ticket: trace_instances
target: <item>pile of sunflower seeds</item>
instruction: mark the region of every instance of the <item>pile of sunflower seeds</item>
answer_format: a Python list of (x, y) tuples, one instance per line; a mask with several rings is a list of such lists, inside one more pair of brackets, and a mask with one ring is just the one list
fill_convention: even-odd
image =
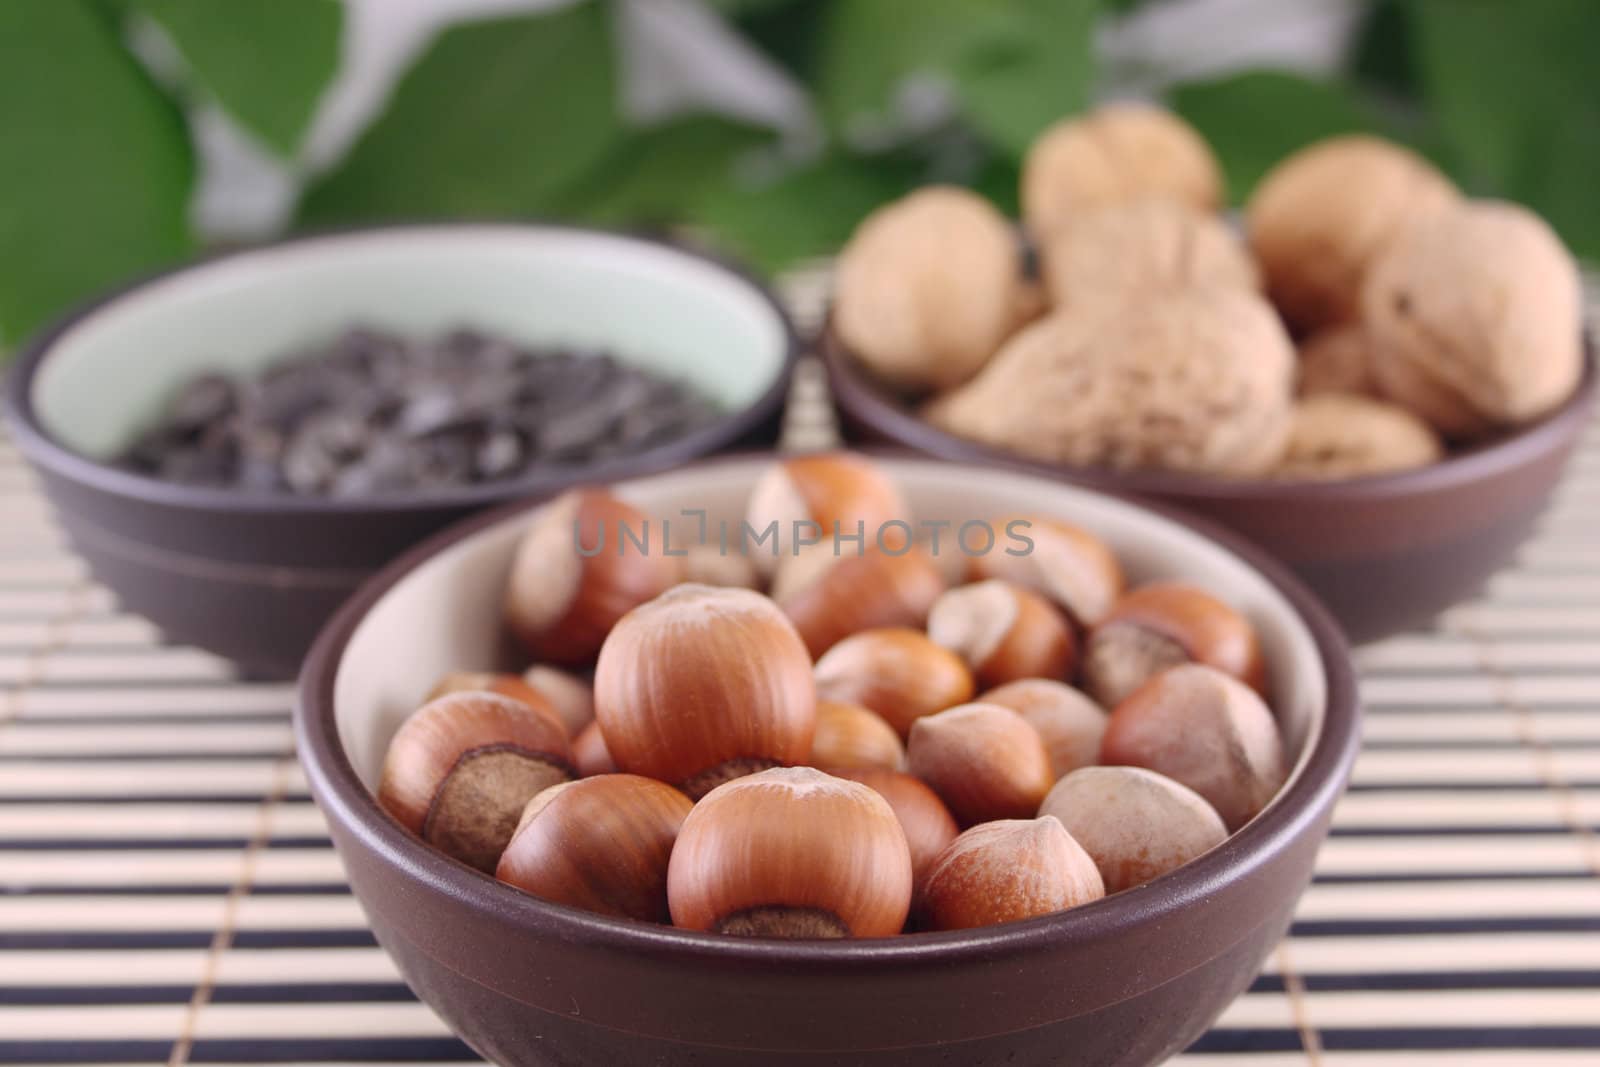
[(327, 347), (277, 364), (252, 381), (208, 374), (190, 381), (176, 396), (162, 418), (124, 454), (124, 467), (182, 484), (348, 497), (459, 486), (516, 478), (536, 469), (577, 466), (642, 451), (702, 427), (719, 415), (712, 402), (689, 386), (620, 363), (606, 353), (565, 348), (533, 349), (465, 328), (422, 343), (370, 329), (351, 329)]

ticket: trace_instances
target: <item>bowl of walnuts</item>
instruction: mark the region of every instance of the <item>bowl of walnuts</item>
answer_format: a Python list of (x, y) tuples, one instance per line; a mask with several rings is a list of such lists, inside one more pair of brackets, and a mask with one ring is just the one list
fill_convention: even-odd
[(1221, 169), (1201, 136), (1176, 116), (1147, 105), (1113, 104), (1045, 131), (1023, 169), (1021, 230), (973, 192), (926, 187), (870, 215), (841, 254), (824, 348), (837, 401), (852, 435), (959, 461), (1006, 458), (1078, 483), (1173, 503), (1229, 526), (1289, 564), (1328, 604), (1356, 642), (1421, 623), (1475, 590), (1528, 535), (1590, 414), (1596, 377), (1582, 340), (1580, 275), (1571, 255), (1541, 218), (1513, 203), (1468, 199), (1420, 155), (1369, 135), (1338, 136), (1296, 151), (1261, 178), (1236, 222), (1224, 217)]
[(1359, 729), (1354, 680), (1340, 629), (1297, 581), (1252, 546), (1136, 503), (1007, 468), (845, 454), (735, 457), (557, 497), (472, 520), (414, 550), (364, 587), (322, 634), (303, 671), (295, 722), (300, 755), (358, 900), (407, 981), (478, 1052), (497, 1063), (795, 1064), (973, 1062), (1151, 1064), (1189, 1046), (1246, 987), (1287, 928), (1355, 756)]

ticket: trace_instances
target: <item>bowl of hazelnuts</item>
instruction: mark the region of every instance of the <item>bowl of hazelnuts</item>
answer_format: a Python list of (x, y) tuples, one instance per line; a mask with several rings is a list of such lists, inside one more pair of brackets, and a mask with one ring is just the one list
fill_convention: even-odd
[(1195, 1041), (1249, 983), (1288, 927), (1358, 748), (1358, 705), (1347, 648), (1336, 624), (1292, 575), (1245, 542), (1126, 500), (1007, 468), (842, 454), (730, 457), (497, 512), (443, 533), (380, 573), (329, 624), (304, 667), (295, 720), (301, 758), (351, 882), (379, 940), (416, 992), (477, 1051), (498, 1064), (647, 1063), (670, 1065), (969, 1063), (1139, 1065), (1160, 1062)]
[(928, 455), (966, 461), (1005, 458), (1063, 479), (1176, 504), (1232, 528), (1290, 565), (1326, 602), (1357, 643), (1421, 623), (1476, 590), (1530, 532), (1592, 410), (1596, 376), (1582, 339), (1580, 275), (1573, 258), (1544, 220), (1517, 204), (1468, 199), (1434, 166), (1410, 150), (1364, 134), (1330, 138), (1293, 153), (1262, 177), (1235, 221), (1225, 216), (1221, 171), (1206, 141), (1178, 117), (1148, 105), (1113, 104), (1042, 133), (1024, 163), (1021, 229), (974, 192), (930, 186), (882, 208), (864, 221), (841, 254), (824, 349), (836, 398), (855, 440), (890, 441)]

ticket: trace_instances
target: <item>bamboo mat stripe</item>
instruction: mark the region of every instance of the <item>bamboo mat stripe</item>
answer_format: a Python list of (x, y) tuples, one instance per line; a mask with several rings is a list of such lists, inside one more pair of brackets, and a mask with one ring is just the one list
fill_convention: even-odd
[[(472, 1064), (476, 1059), (408, 990), (368, 932), (292, 754), (289, 686), (239, 682), (225, 663), (197, 650), (164, 646), (148, 623), (124, 613), (71, 553), (14, 445), (0, 441), (0, 1064)], [(1536, 536), (1476, 600), (1447, 612), (1432, 629), (1364, 648), (1358, 656), (1368, 714), (1363, 754), (1292, 930), (1251, 988), (1180, 1061), (1217, 1067), (1571, 1067), (1600, 1064), (1600, 422), (1591, 428)], [(819, 365), (801, 366), (784, 436), (791, 447), (827, 445), (835, 434)], [(798, 275), (786, 288), (803, 326), (817, 321), (823, 275)]]

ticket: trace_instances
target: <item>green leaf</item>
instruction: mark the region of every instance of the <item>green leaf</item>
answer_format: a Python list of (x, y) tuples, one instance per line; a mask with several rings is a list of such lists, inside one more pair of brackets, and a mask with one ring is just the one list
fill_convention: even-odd
[(191, 249), (186, 211), (193, 178), (193, 158), (183, 118), (122, 45), (111, 22), (86, 0), (8, 0), (0, 5), (0, 263), (0, 332), (15, 343), (72, 303), (100, 289), (184, 256)]
[(737, 19), (755, 16), (764, 16), (783, 8), (795, 6), (798, 0), (707, 0), (709, 6), (725, 17)]
[(822, 50), (817, 78), (820, 111), (829, 127), (848, 136), (864, 124), (891, 116), (897, 94), (913, 76), (930, 76), (948, 83), (962, 116), (992, 141), (1019, 157), (1042, 128), (1084, 106), (1093, 74), (1092, 35), (1099, 0), (922, 0), (912, 18), (902, 0), (838, 0), (824, 9)]
[(1358, 80), (1406, 100), (1414, 99), (1419, 92), (1415, 35), (1409, 10), (1404, 0), (1375, 0), (1361, 23), (1351, 50), (1349, 64), (1351, 74)]
[(209, 90), (230, 114), (260, 137), (274, 151), (287, 158), (295, 153), (321, 96), (338, 68), (343, 10), (337, 0), (161, 0), (138, 0), (138, 6), (165, 29), (184, 57), (195, 80)]
[(1548, 0), (1514, 5), (1478, 0), (1415, 0), (1410, 10), (1419, 43), (1419, 64), (1428, 100), (1446, 137), (1465, 163), (1469, 182), (1525, 203), (1543, 214), (1579, 254), (1600, 259), (1600, 211), (1596, 210), (1597, 177), (1600, 173), (1600, 94), (1594, 86), (1594, 44), (1600, 40), (1600, 5), (1590, 0)]
[(883, 116), (891, 107), (896, 92), (909, 76), (947, 71), (962, 51), (964, 38), (994, 13), (988, 5), (1000, 0), (921, 0), (911, 13), (903, 0), (833, 0), (822, 7), (822, 37), (817, 76), (817, 102), (824, 121), (831, 129), (848, 135), (865, 121)]
[(957, 90), (964, 114), (995, 143), (1020, 159), (1041, 131), (1058, 120), (1086, 106), (1094, 74), (1093, 31), (1098, 11), (1097, 0), (1012, 0), (1007, 17), (997, 18), (988, 36), (976, 35), (970, 39), (955, 67)]
[(403, 78), (383, 115), (370, 126), (340, 166), (311, 186), (299, 208), (302, 222), (321, 224), (415, 216), (511, 216), (548, 213), (617, 146), (625, 131), (618, 111), (610, 4), (587, 2), (548, 13), (464, 24), (446, 30)]
[(824, 18), (818, 10), (834, 0), (808, 0), (804, 4), (791, 0), (779, 0), (775, 2), (722, 0), (721, 6), (727, 9), (727, 16), (733, 25), (748, 41), (796, 78), (808, 84), (815, 82), (822, 48)]
[(1343, 133), (1381, 130), (1382, 123), (1372, 107), (1350, 88), (1281, 71), (1261, 70), (1180, 86), (1170, 95), (1173, 108), (1200, 131), (1214, 148), (1227, 174), (1230, 196), (1235, 203), (1245, 200), (1261, 176), (1287, 155), (1319, 139)]
[(735, 161), (742, 155), (773, 140), (773, 131), (714, 116), (701, 114), (631, 133), (555, 210), (556, 214), (606, 225), (664, 224), (684, 221), (708, 187), (726, 187)]
[(761, 187), (733, 186), (708, 191), (694, 209), (694, 221), (712, 232), (727, 248), (759, 268), (773, 273), (802, 259), (837, 252), (863, 218), (874, 208), (907, 192), (918, 182), (921, 170), (898, 159), (833, 155)]

